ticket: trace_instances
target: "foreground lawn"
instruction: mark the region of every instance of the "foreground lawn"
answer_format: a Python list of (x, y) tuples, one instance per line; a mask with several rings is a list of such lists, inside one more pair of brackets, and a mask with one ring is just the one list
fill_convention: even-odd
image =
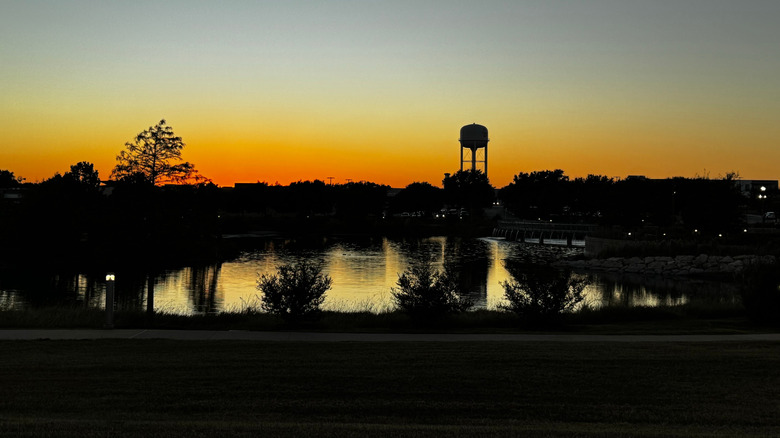
[[(415, 321), (401, 311), (376, 313), (327, 311), (318, 320), (289, 324), (275, 315), (251, 312), (228, 312), (204, 315), (181, 315), (159, 312), (152, 319), (144, 312), (116, 312), (115, 328), (180, 329), (187, 330), (231, 330), (349, 332), (399, 333), (441, 332), (446, 333), (486, 333), (565, 332), (593, 334), (728, 334), (776, 332), (780, 331), (778, 324), (760, 325), (749, 320), (741, 307), (730, 305), (719, 305), (710, 307), (694, 306), (652, 307), (610, 307), (567, 314), (552, 323), (529, 325), (510, 312), (491, 310), (477, 310), (449, 316), (440, 320)], [(105, 323), (105, 313), (99, 309), (87, 308), (52, 307), (21, 310), (0, 310), (0, 329), (32, 328), (37, 329), (102, 328)]]
[(602, 437), (621, 436), (780, 436), (780, 343), (629, 344), (503, 343), (338, 343), (189, 342), (153, 341), (0, 341), (0, 436), (103, 437), (296, 436), (354, 437), (377, 436), (541, 436)]

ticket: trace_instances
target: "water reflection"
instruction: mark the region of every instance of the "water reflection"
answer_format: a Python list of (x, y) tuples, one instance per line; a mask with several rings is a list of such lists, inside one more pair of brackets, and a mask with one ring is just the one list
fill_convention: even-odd
[(492, 258), (490, 257), (491, 245), (487, 240), (449, 238), (444, 243), (444, 255), (447, 270), (455, 275), (455, 277), (468, 297), (477, 308), (486, 308), (488, 303), (488, 274), (491, 268)]
[(591, 305), (595, 307), (608, 306), (674, 306), (684, 304), (693, 301), (706, 303), (734, 304), (739, 302), (739, 291), (737, 285), (730, 283), (697, 280), (659, 277), (653, 276), (600, 274), (602, 275), (590, 275), (591, 284), (585, 289)]
[[(390, 289), (395, 286), (399, 275), (416, 261), (427, 261), (437, 269), (447, 269), (456, 276), (471, 300), (480, 308), (493, 308), (503, 300), (503, 289), (500, 283), (510, 278), (505, 266), (507, 259), (522, 263), (547, 264), (559, 257), (573, 254), (582, 250), (519, 243), (493, 239), (434, 238), (393, 240), (388, 238), (294, 240), (290, 239), (259, 240), (252, 250), (244, 251), (235, 259), (216, 264), (169, 269), (150, 273), (139, 269), (115, 269), (117, 309), (144, 310), (149, 302), (148, 296), (150, 288), (154, 291), (154, 310), (185, 314), (202, 314), (241, 309), (257, 301), (256, 281), (259, 275), (274, 273), (280, 264), (295, 262), (304, 258), (321, 264), (323, 271), (333, 279), (333, 289), (328, 292), (324, 306), (331, 309), (380, 311), (391, 307)], [(86, 270), (74, 273), (38, 269), (30, 268), (0, 269), (0, 308), (18, 308), (60, 305), (103, 307), (105, 292), (105, 273)], [(694, 282), (653, 278), (588, 275), (592, 283), (585, 289), (586, 301), (591, 306), (679, 305), (694, 299), (735, 301), (736, 291), (732, 285), (708, 282)]]

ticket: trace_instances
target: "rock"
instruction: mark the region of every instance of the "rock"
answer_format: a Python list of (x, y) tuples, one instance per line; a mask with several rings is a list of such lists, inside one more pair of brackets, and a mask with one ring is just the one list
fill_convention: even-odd
[(653, 261), (647, 264), (648, 268), (653, 269), (662, 269), (666, 267), (667, 265), (668, 264), (662, 261)]
[(773, 264), (777, 261), (775, 256), (770, 255), (767, 255), (760, 257), (760, 262), (766, 264)]

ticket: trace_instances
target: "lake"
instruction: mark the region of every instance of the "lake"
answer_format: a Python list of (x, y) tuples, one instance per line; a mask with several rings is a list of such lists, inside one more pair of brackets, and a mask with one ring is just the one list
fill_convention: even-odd
[[(503, 264), (508, 260), (545, 265), (560, 257), (577, 256), (583, 249), (519, 243), (490, 238), (431, 237), (407, 239), (373, 238), (256, 239), (235, 257), (220, 263), (163, 269), (153, 274), (156, 311), (180, 314), (199, 314), (241, 309), (258, 304), (257, 279), (259, 275), (274, 273), (278, 265), (307, 259), (320, 264), (333, 281), (333, 288), (328, 293), (323, 307), (334, 310), (365, 310), (378, 312), (392, 308), (391, 291), (401, 274), (415, 261), (427, 261), (439, 269), (450, 264), (478, 308), (494, 308), (504, 300), (502, 282), (512, 279)], [(23, 266), (0, 269), (0, 310), (62, 305), (103, 307), (105, 298), (105, 272), (97, 272), (89, 266), (74, 271), (36, 266)], [(737, 301), (735, 285), (725, 283), (636, 276), (632, 277), (580, 273), (572, 275), (588, 276), (591, 282), (585, 291), (586, 301), (591, 307), (680, 305), (694, 300), (711, 301)], [(117, 308), (122, 309), (146, 309), (146, 285), (150, 274), (136, 269), (116, 267)]]

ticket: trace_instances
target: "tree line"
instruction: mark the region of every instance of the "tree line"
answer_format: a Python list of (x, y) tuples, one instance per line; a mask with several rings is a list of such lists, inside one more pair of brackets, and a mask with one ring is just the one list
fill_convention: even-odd
[[(75, 245), (85, 242), (111, 242), (126, 247), (128, 252), (143, 251), (152, 254), (175, 247), (170, 242), (213, 238), (221, 233), (250, 228), (260, 221), (269, 226), (282, 226), (290, 220), (328, 219), (357, 224), (369, 224), (399, 216), (433, 220), (441, 210), (467, 212), (470, 221), (493, 220), (499, 214), (511, 219), (597, 223), (606, 226), (629, 226), (685, 227), (710, 232), (725, 232), (737, 230), (743, 213), (775, 208), (775, 193), (768, 200), (742, 196), (736, 184), (736, 173), (715, 180), (704, 177), (654, 180), (642, 178), (615, 179), (599, 175), (571, 179), (560, 169), (517, 173), (509, 185), (496, 190), (483, 172), (467, 170), (445, 175), (440, 188), (428, 182), (414, 182), (400, 190), (367, 181), (342, 184), (327, 184), (320, 180), (294, 182), (286, 186), (263, 183), (239, 184), (234, 188), (219, 188), (181, 157), (185, 143), (163, 119), (134, 137), (115, 158), (117, 162), (108, 180), (103, 181), (92, 163), (84, 161), (72, 165), (69, 170), (37, 183), (29, 183), (9, 170), (0, 170), (0, 226), (0, 240), (17, 246), (57, 248), (67, 252)], [(490, 216), (485, 214), (486, 208), (498, 201), (506, 210), (491, 210)]]

